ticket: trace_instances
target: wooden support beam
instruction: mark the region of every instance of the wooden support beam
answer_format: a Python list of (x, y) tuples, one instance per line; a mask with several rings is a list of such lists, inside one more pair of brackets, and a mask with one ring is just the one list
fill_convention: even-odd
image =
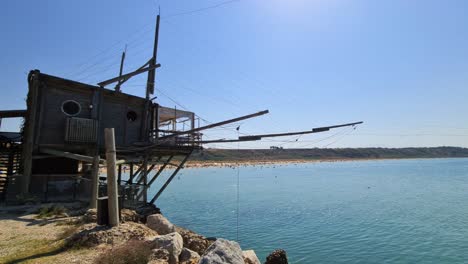
[[(95, 162), (94, 161), (94, 157), (78, 154), (67, 152), (57, 150), (46, 148), (40, 148), (40, 152), (51, 155), (56, 156), (63, 157), (67, 158), (81, 161), (91, 163)], [(100, 160), (100, 162), (104, 162), (104, 160)]]
[(188, 159), (190, 157), (191, 153), (187, 155), (186, 156), (179, 165), (174, 171), (163, 186), (161, 188), (158, 192), (152, 199), (149, 204), (153, 204), (158, 198), (169, 184), (183, 166)]
[[(147, 172), (148, 175), (150, 171), (153, 170), (156, 165), (155, 164), (151, 164), (149, 168), (146, 170)], [(142, 184), (142, 181), (143, 183), (145, 177), (142, 176), (144, 175), (140, 176), (137, 182), (137, 184)]]
[[(131, 184), (132, 184), (134, 178), (136, 178), (143, 168), (143, 166), (140, 166), (137, 170), (136, 172), (132, 173), (130, 173), (129, 181), (126, 183)], [(132, 171), (133, 169), (133, 163), (132, 165)]]
[[(143, 65), (136, 70), (139, 70), (143, 69), (147, 66), (148, 66), (151, 60), (151, 59)], [(118, 82), (120, 82), (120, 86), (130, 79), (132, 77), (129, 77), (127, 78), (122, 79)]]
[[(116, 163), (116, 165), (121, 165), (127, 163), (127, 161), (125, 160), (117, 160)], [(107, 165), (105, 160), (101, 160), (101, 164), (100, 167), (106, 167)]]
[[(173, 158), (175, 156), (170, 156), (159, 169), (157, 173), (153, 177), (146, 185), (149, 188), (152, 184), (163, 171)], [(143, 192), (140, 192), (137, 196), (137, 201), (143, 194)], [(141, 184), (140, 180), (138, 183), (139, 184)]]
[(175, 156), (170, 156), (166, 162), (160, 167), (158, 171), (149, 182), (148, 185), (151, 186), (155, 180), (156, 180), (173, 158)]
[(27, 113), (27, 110), (1, 110), (0, 113), (0, 119), (3, 118), (12, 118), (25, 117)]
[(99, 164), (100, 158), (97, 154), (94, 158), (92, 166), (92, 172), (91, 176), (92, 180), (92, 190), (90, 202), (89, 208), (93, 209), (97, 208), (97, 202), (99, 186)]
[(127, 184), (130, 183), (131, 185), (133, 178), (134, 173), (133, 175), (134, 166), (133, 162), (130, 162), (130, 166), (129, 177), (129, 181), (128, 179)]
[(118, 185), (119, 187), (121, 184), (122, 169), (122, 165), (120, 164), (116, 164), (118, 168), (118, 175), (117, 179)]
[[(94, 158), (90, 156), (68, 152), (56, 150), (55, 149), (43, 148), (44, 147), (40, 148), (40, 152), (54, 156), (64, 157), (68, 158), (85, 162), (92, 163), (94, 162)], [(119, 160), (115, 162), (116, 165), (120, 165), (128, 162), (125, 160)], [(40, 155), (42, 156), (34, 156), (33, 159), (34, 159), (48, 158), (52, 156), (44, 156)], [(100, 163), (104, 166), (106, 166), (106, 160), (102, 159), (100, 159)]]
[(162, 65), (159, 64), (156, 64), (156, 65), (145, 67), (147, 68), (138, 69), (132, 72), (116, 77), (106, 80), (102, 82), (98, 83), (98, 86), (103, 87), (112, 83), (120, 81), (125, 79), (129, 79), (129, 78), (142, 73), (158, 68)]
[(139, 183), (142, 178), (143, 180), (143, 191), (142, 189), (143, 200), (146, 204), (147, 200), (147, 185), (146, 187), (148, 172), (148, 158), (146, 155), (143, 164), (143, 170), (140, 177), (139, 181)]
[(76, 178), (80, 178), (84, 175), (81, 173), (76, 173), (74, 174), (33, 174), (30, 176), (35, 177), (65, 177)]

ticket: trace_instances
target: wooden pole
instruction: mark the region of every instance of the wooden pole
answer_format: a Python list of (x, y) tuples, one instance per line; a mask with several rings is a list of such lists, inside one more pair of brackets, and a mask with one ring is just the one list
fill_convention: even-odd
[(100, 158), (97, 154), (94, 158), (94, 160), (92, 166), (92, 190), (90, 204), (90, 209), (94, 209), (97, 208), (98, 189), (98, 185), (99, 169)]
[[(127, 47), (125, 47), (125, 51), (122, 54), (120, 68), (119, 73), (119, 77), (121, 77), (123, 73), (123, 68), (125, 59), (126, 51)], [(121, 92), (120, 86), (121, 86), (123, 80), (121, 78), (118, 82), (118, 83), (115, 88), (116, 93), (117, 92)]]
[(109, 218), (109, 222), (110, 226), (119, 226), (118, 201), (118, 190), (116, 174), (117, 174), (116, 167), (116, 152), (115, 143), (114, 128), (105, 128), (105, 140), (106, 152), (107, 174), (107, 182), (108, 202)]
[(23, 165), (23, 174), (21, 186), (21, 194), (29, 193), (30, 182), (31, 178), (32, 170), (32, 156), (34, 148), (34, 130), (36, 123), (38, 96), (40, 82), (39, 77), (40, 72), (37, 70), (31, 71), (28, 77), (29, 84), (28, 103), (28, 109), (25, 118), (25, 125), (24, 129), (22, 161)]
[[(150, 61), (150, 62), (149, 66), (153, 66), (156, 65), (157, 59), (158, 43), (159, 35), (160, 15), (157, 15), (155, 33), (154, 45), (153, 50), (153, 55)], [(154, 94), (155, 78), (155, 74), (156, 72), (154, 67), (152, 70), (148, 71), (147, 85), (146, 94), (146, 99), (149, 99), (151, 94)]]

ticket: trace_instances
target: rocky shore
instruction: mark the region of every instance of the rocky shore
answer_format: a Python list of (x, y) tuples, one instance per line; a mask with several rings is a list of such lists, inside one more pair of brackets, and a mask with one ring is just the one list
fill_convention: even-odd
[[(88, 211), (83, 218), (88, 222), (93, 222), (82, 225), (81, 229), (67, 239), (68, 245), (73, 246), (77, 245), (91, 247), (97, 247), (104, 244), (108, 244), (124, 246), (127, 245), (131, 246), (134, 241), (140, 241), (139, 248), (145, 247), (148, 248), (150, 253), (147, 257), (147, 263), (156, 264), (219, 264), (223, 263), (242, 264), (259, 264), (261, 263), (253, 250), (242, 250), (238, 243), (220, 238), (207, 238), (192, 231), (174, 225), (166, 218), (161, 214), (154, 214), (147, 216), (144, 220), (145, 224), (132, 221), (134, 219), (141, 219), (141, 217), (137, 217), (135, 212), (128, 210), (125, 214), (124, 218), (132, 220), (127, 221), (116, 227), (111, 227), (98, 226), (94, 224), (95, 220), (95, 211)], [(267, 259), (266, 264), (287, 263), (286, 253), (280, 250), (272, 253)]]
[[(245, 264), (282, 264), (287, 263), (286, 253), (281, 250), (274, 251), (264, 262), (260, 261), (253, 249), (242, 249), (238, 243), (220, 238), (208, 238), (187, 229), (174, 225), (160, 213), (140, 214), (130, 209), (123, 209), (121, 213), (121, 224), (115, 227), (97, 225), (97, 216), (95, 210), (87, 210), (78, 204), (68, 204), (40, 205), (9, 207), (0, 207), (0, 234), (3, 238), (0, 242), (0, 263), (65, 263), (134, 264), (218, 264), (222, 263)], [(45, 211), (53, 211), (61, 212), (56, 215), (40, 214)]]

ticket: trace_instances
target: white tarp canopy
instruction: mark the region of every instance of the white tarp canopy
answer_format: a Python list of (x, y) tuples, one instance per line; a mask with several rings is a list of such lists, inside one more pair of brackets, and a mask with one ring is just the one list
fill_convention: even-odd
[(191, 120), (193, 121), (195, 114), (192, 112), (171, 108), (160, 106), (159, 105), (159, 109), (158, 113), (159, 117), (159, 122), (161, 123), (165, 122), (182, 118), (186, 118)]

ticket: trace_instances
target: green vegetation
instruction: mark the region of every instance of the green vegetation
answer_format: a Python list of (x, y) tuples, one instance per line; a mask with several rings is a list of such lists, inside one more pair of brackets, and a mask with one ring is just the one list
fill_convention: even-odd
[(67, 216), (66, 211), (66, 210), (63, 206), (59, 206), (54, 205), (50, 206), (45, 206), (40, 208), (38, 212), (37, 218), (41, 219), (45, 218), (56, 217), (60, 217)]
[(101, 254), (98, 258), (95, 263), (100, 264), (147, 264), (152, 252), (150, 245), (144, 241), (133, 240), (121, 245), (113, 248)]
[(468, 157), (468, 148), (452, 147), (434, 147), (432, 148), (346, 148), (324, 149), (320, 148), (306, 149), (242, 149), (238, 150), (230, 149), (205, 149), (194, 154), (191, 159), (193, 161), (235, 161), (274, 160), (319, 160), (342, 159), (392, 159), (415, 158), (438, 158), (461, 157)]
[(29, 194), (25, 194), (21, 193), (17, 195), (16, 196), (16, 203), (18, 203), (20, 205), (27, 205), (36, 204), (40, 201), (39, 200), (36, 196)]

